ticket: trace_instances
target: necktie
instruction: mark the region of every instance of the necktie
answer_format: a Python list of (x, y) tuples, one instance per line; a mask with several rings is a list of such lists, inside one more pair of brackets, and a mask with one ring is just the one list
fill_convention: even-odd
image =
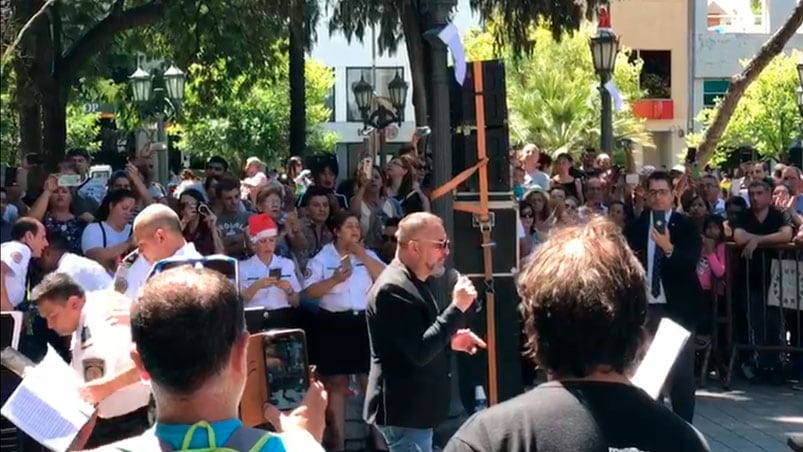
[(661, 269), (664, 253), (662, 249), (656, 244), (655, 249), (653, 260), (652, 272), (651, 285), (651, 294), (655, 299), (660, 295), (661, 273)]

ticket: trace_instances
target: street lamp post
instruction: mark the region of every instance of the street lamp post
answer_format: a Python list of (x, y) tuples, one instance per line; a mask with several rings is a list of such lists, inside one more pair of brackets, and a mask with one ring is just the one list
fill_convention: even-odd
[(168, 141), (165, 130), (165, 119), (170, 114), (175, 115), (179, 112), (184, 93), (185, 73), (172, 64), (162, 75), (164, 87), (153, 87), (153, 75), (139, 67), (130, 77), (134, 99), (143, 114), (155, 118), (157, 123), (157, 138), (151, 148), (157, 152), (155, 163), (155, 174), (158, 181), (163, 184), (167, 184), (169, 179), (168, 156)]
[(612, 102), (611, 95), (605, 86), (610, 81), (612, 76), (619, 47), (619, 39), (610, 28), (610, 24), (601, 22), (596, 35), (590, 39), (590, 45), (595, 72), (600, 76), (600, 84), (599, 89), (601, 97), (601, 152), (611, 153), (613, 148), (613, 131)]
[[(388, 83), (388, 97), (377, 96), (374, 91), (374, 87), (363, 78), (351, 85), (357, 106), (360, 111), (364, 125), (371, 128), (380, 134), (380, 143), (379, 147), (380, 163), (383, 167), (387, 163), (384, 143), (385, 139), (384, 129), (395, 122), (399, 125), (403, 122), (408, 86), (397, 71), (394, 78)], [(375, 104), (376, 106), (373, 111), (369, 111)]]
[[(797, 104), (801, 117), (803, 117), (803, 86), (797, 88), (796, 93), (797, 100)], [(803, 85), (803, 83), (800, 84)]]

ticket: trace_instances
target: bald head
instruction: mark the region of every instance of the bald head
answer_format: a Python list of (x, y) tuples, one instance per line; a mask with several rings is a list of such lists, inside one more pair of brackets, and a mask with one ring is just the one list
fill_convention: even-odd
[(140, 253), (151, 264), (172, 256), (186, 245), (179, 216), (171, 209), (163, 204), (152, 204), (138, 214), (133, 224), (133, 237)]
[(433, 227), (442, 226), (442, 220), (438, 217), (430, 213), (424, 212), (417, 212), (404, 217), (399, 223), (397, 229), (396, 236), (398, 243), (405, 244), (416, 238), (421, 232)]
[(180, 220), (177, 214), (170, 208), (162, 204), (151, 204), (141, 211), (136, 217), (133, 226), (134, 231), (153, 231), (160, 229), (180, 234), (182, 231)]

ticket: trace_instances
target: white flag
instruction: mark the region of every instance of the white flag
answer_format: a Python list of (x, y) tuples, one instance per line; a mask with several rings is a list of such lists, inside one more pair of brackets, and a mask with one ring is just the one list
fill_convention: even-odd
[(624, 102), (620, 92), (618, 90), (613, 80), (609, 80), (604, 86), (606, 90), (610, 93), (613, 101), (615, 110), (618, 112), (622, 111), (624, 108)]
[(449, 48), (451, 52), (454, 68), (455, 78), (458, 84), (463, 85), (466, 73), (466, 64), (464, 50), (458, 28), (452, 23), (450, 23), (439, 32), (438, 37)]

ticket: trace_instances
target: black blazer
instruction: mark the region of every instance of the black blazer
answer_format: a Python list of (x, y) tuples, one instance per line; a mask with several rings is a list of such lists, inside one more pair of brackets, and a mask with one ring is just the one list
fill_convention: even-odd
[[(681, 213), (673, 212), (668, 223), (670, 239), (674, 247), (671, 257), (663, 257), (661, 277), (667, 301), (667, 310), (671, 318), (688, 329), (695, 330), (701, 312), (702, 291), (696, 271), (701, 252), (702, 244), (701, 234), (690, 218)], [(624, 233), (629, 245), (647, 271), (648, 235), (652, 226), (650, 211), (645, 210), (641, 216), (625, 227)]]
[(453, 305), (440, 312), (431, 292), (407, 267), (395, 259), (378, 278), (368, 294), (367, 320), (371, 349), (371, 363), (364, 408), (364, 418), (368, 423), (411, 428), (434, 428), (448, 418), (451, 387), (449, 348), (451, 336), (463, 325), (463, 313)]

